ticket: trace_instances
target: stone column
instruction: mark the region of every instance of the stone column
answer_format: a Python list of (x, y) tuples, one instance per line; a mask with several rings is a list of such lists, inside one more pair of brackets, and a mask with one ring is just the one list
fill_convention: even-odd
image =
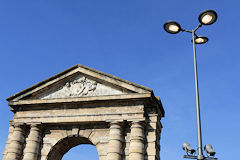
[(7, 148), (7, 153), (6, 160), (19, 160), (22, 155), (23, 145), (23, 144), (25, 141), (23, 124), (14, 124), (14, 128), (11, 139), (11, 142), (8, 149)]
[(14, 129), (14, 127), (11, 121), (10, 120), (9, 131), (8, 137), (6, 141), (6, 145), (3, 153), (3, 160), (6, 160), (6, 157), (11, 143), (11, 139)]
[(122, 131), (121, 124), (118, 122), (111, 122), (110, 124), (110, 128), (108, 141), (107, 156), (107, 160), (121, 160), (122, 154)]
[(144, 153), (145, 155), (144, 148), (144, 141), (145, 137), (144, 133), (145, 123), (141, 122), (132, 122), (131, 127), (130, 143), (129, 150), (129, 160), (144, 160)]
[(41, 126), (38, 124), (31, 124), (30, 132), (27, 139), (26, 140), (26, 146), (24, 150), (23, 160), (37, 160), (40, 146), (41, 138), (41, 131), (39, 127)]

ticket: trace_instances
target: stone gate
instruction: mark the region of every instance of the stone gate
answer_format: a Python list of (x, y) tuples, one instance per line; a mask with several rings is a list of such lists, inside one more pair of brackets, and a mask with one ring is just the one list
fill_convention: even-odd
[(159, 160), (161, 124), (160, 120), (164, 115), (164, 110), (160, 101), (154, 95), (151, 89), (130, 82), (96, 70), (80, 65), (76, 65), (68, 69), (35, 85), (16, 94), (8, 98), (10, 108), (14, 115), (13, 120), (10, 121), (9, 130), (9, 134), (3, 156), (3, 160), (61, 160), (64, 154), (74, 147), (81, 144), (91, 144), (96, 146), (100, 160)]

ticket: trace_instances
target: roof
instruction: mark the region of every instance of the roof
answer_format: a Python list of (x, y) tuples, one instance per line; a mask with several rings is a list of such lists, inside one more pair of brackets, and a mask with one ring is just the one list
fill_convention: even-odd
[(58, 78), (59, 77), (68, 73), (78, 68), (83, 69), (85, 69), (96, 73), (102, 75), (116, 80), (122, 82), (136, 87), (146, 91), (148, 92), (152, 92), (152, 89), (150, 89), (146, 87), (139, 85), (123, 79), (117, 77), (103, 72), (99, 71), (96, 70), (85, 66), (80, 64), (77, 64), (72, 67), (65, 70), (51, 77), (36, 84), (26, 89), (15, 94), (11, 96), (6, 99), (8, 101), (10, 101), (28, 92), (37, 88), (42, 85), (46, 84), (46, 83)]
[[(80, 73), (85, 75), (96, 79), (100, 81), (105, 82), (112, 85), (123, 89), (129, 91), (128, 97), (142, 98), (146, 98), (147, 97), (151, 99), (158, 106), (163, 117), (165, 113), (160, 100), (155, 97), (153, 92), (152, 89), (136, 84), (131, 82), (100, 71), (78, 64), (61, 72), (53, 76), (34, 85), (26, 89), (7, 98), (7, 101), (9, 101), (9, 105), (12, 106), (22, 104), (34, 103), (38, 104), (35, 102), (42, 103), (51, 103), (56, 101), (60, 103), (62, 103), (62, 101), (66, 102), (74, 100), (77, 101), (85, 100), (84, 97), (67, 100), (66, 99), (62, 100), (61, 99), (55, 100), (47, 99), (49, 100), (41, 100), (41, 101), (33, 97), (33, 99), (28, 99), (29, 96), (35, 95), (41, 92), (41, 90), (47, 89), (47, 90), (52, 87), (50, 86), (59, 82), (64, 79), (74, 75), (77, 73)], [(117, 99), (121, 98), (120, 99), (124, 98), (124, 95), (114, 96), (114, 95), (110, 98)], [(93, 100), (102, 100), (105, 98), (103, 97), (92, 97)]]

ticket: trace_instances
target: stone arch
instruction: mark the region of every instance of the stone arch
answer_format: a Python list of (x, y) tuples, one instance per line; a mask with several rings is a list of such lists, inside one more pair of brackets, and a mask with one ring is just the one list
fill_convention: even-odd
[(42, 160), (51, 160), (53, 156), (55, 160), (57, 156), (57, 160), (60, 159), (67, 152), (72, 148), (78, 145), (85, 144), (89, 144), (95, 146), (100, 160), (105, 159), (107, 152), (106, 147), (107, 149), (108, 139), (108, 125), (106, 124), (101, 123), (97, 123), (95, 124), (89, 124), (75, 125), (71, 124), (59, 126), (51, 126), (45, 127), (43, 135), (43, 139), (40, 156), (39, 159)]
[(83, 137), (68, 136), (58, 141), (51, 149), (47, 156), (47, 160), (61, 160), (64, 155), (72, 148), (79, 145), (84, 144), (89, 144), (94, 145), (90, 140), (84, 137)]
[(27, 89), (24, 90), (12, 96), (7, 99), (14, 116), (9, 127), (9, 134), (3, 156), (3, 160), (13, 159), (16, 160), (60, 160), (65, 153), (73, 147), (80, 144), (91, 144), (95, 146), (98, 152), (99, 160), (159, 160), (161, 125), (160, 119), (164, 116), (164, 111), (160, 99), (156, 97), (151, 89), (142, 86), (81, 65), (76, 65)]

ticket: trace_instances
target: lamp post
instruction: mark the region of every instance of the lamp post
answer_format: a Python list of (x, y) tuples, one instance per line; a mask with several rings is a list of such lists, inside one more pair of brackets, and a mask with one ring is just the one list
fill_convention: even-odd
[(204, 148), (204, 149), (207, 153), (208, 157), (205, 157), (203, 153), (202, 146), (201, 122), (200, 115), (199, 93), (198, 84), (198, 73), (197, 68), (196, 49), (195, 44), (202, 44), (207, 42), (209, 38), (202, 36), (197, 36), (196, 31), (203, 25), (210, 25), (214, 23), (217, 19), (217, 14), (215, 11), (211, 10), (206, 10), (202, 12), (201, 12), (198, 19), (200, 23), (199, 24), (194, 30), (189, 30), (181, 28), (180, 24), (174, 21), (169, 21), (164, 24), (164, 27), (165, 31), (171, 34), (176, 34), (180, 32), (180, 31), (185, 32), (191, 33), (192, 35), (193, 50), (194, 64), (194, 69), (195, 85), (196, 105), (197, 126), (197, 132), (198, 148), (198, 152), (197, 156), (192, 155), (195, 151), (190, 145), (189, 143), (184, 143), (183, 145), (183, 149), (190, 154), (184, 155), (184, 158), (187, 158), (201, 160), (208, 160), (212, 159), (213, 160), (217, 160), (217, 158), (211, 157), (208, 156), (214, 156), (215, 152), (210, 144), (207, 144)]

